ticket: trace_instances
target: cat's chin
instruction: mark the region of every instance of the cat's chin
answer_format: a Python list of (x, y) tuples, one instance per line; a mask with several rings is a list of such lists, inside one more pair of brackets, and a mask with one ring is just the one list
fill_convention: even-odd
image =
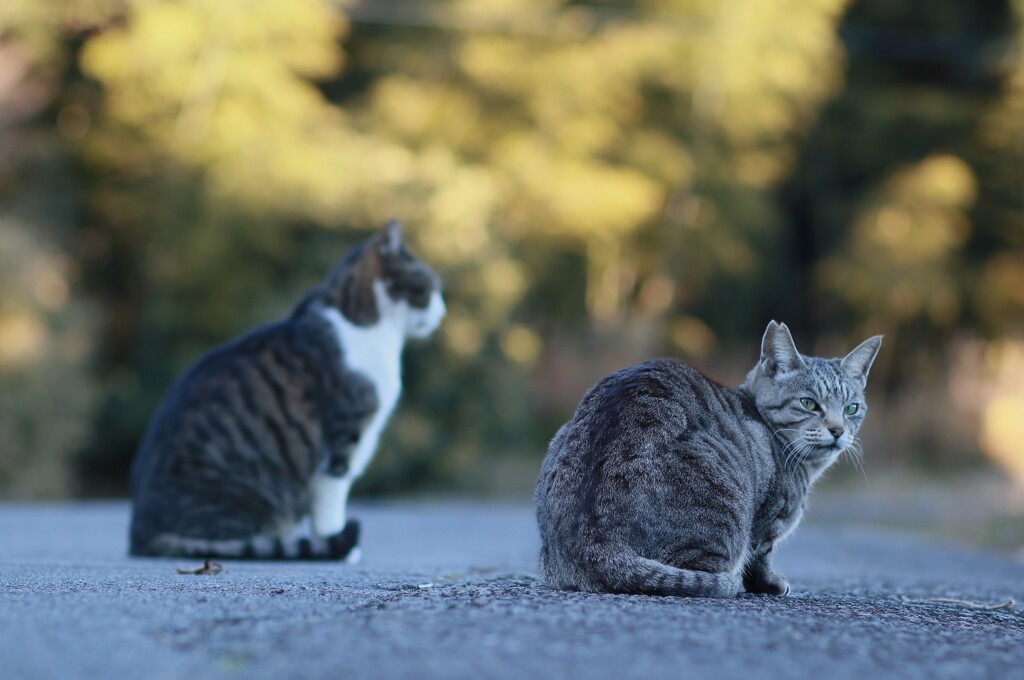
[(421, 311), (416, 312), (411, 318), (406, 332), (407, 338), (414, 339), (424, 339), (430, 336), (439, 326), (446, 314), (446, 307), (441, 294), (434, 292), (427, 307)]
[(437, 328), (439, 324), (435, 323), (425, 322), (423, 323), (417, 324), (408, 329), (407, 334), (407, 338), (411, 340), (423, 340), (429, 338)]
[(809, 461), (817, 464), (824, 463), (830, 463), (840, 456), (847, 447), (835, 443), (833, 444), (816, 446), (807, 457)]

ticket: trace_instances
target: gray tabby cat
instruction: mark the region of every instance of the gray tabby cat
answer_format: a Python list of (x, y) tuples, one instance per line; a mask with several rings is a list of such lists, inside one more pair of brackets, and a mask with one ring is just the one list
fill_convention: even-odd
[(881, 336), (869, 338), (841, 360), (806, 357), (798, 353), (786, 325), (770, 322), (764, 335), (760, 360), (737, 390), (723, 387), (681, 362), (662, 358), (608, 374), (584, 396), (574, 416), (553, 438), (536, 486), (535, 504), (542, 541), (541, 564), (548, 585), (563, 590), (731, 598), (742, 588), (754, 593), (786, 595), (789, 582), (772, 568), (772, 551), (799, 523), (811, 485), (843, 452), (857, 453), (857, 435), (866, 414), (864, 394), (868, 372), (880, 346)]
[[(406, 250), (398, 223), (390, 222), (382, 231), (353, 250), (297, 305), (288, 318), (257, 329), (201, 358), (170, 390), (151, 423), (132, 469), (133, 509), (129, 548), (133, 555), (171, 555), (260, 558), (340, 559), (357, 555), (358, 523), (345, 520), (349, 487), (368, 465), (401, 390), (400, 360), (405, 340), (429, 336), (446, 314), (437, 274)], [(302, 536), (295, 529), (306, 516), (311, 518), (312, 536)]]

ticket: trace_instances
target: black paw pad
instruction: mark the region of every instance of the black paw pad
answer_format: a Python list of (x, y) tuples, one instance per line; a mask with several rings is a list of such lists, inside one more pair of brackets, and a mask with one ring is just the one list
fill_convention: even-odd
[(348, 520), (342, 531), (327, 538), (329, 548), (330, 556), (336, 559), (344, 559), (358, 544), (360, 533), (360, 525), (358, 520)]

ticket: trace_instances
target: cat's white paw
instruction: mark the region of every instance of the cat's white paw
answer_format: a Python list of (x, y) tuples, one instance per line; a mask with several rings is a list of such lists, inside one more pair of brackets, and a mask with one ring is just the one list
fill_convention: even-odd
[(348, 478), (341, 478), (324, 475), (316, 475), (313, 480), (313, 501), (311, 511), (311, 516), (314, 534), (323, 537), (331, 536), (342, 531), (346, 523), (346, 507), (347, 497), (351, 482)]
[(355, 565), (359, 564), (362, 560), (362, 552), (360, 547), (356, 546), (349, 553), (343, 561), (346, 564), (351, 565)]

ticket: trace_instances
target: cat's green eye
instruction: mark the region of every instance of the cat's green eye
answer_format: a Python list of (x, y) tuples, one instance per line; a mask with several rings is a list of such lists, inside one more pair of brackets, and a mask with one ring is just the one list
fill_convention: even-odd
[(852, 415), (856, 414), (859, 410), (860, 406), (858, 403), (849, 403), (844, 409), (844, 413), (847, 415)]
[(800, 405), (805, 409), (809, 411), (815, 411), (819, 410), (819, 406), (813, 399), (805, 398), (800, 398)]

